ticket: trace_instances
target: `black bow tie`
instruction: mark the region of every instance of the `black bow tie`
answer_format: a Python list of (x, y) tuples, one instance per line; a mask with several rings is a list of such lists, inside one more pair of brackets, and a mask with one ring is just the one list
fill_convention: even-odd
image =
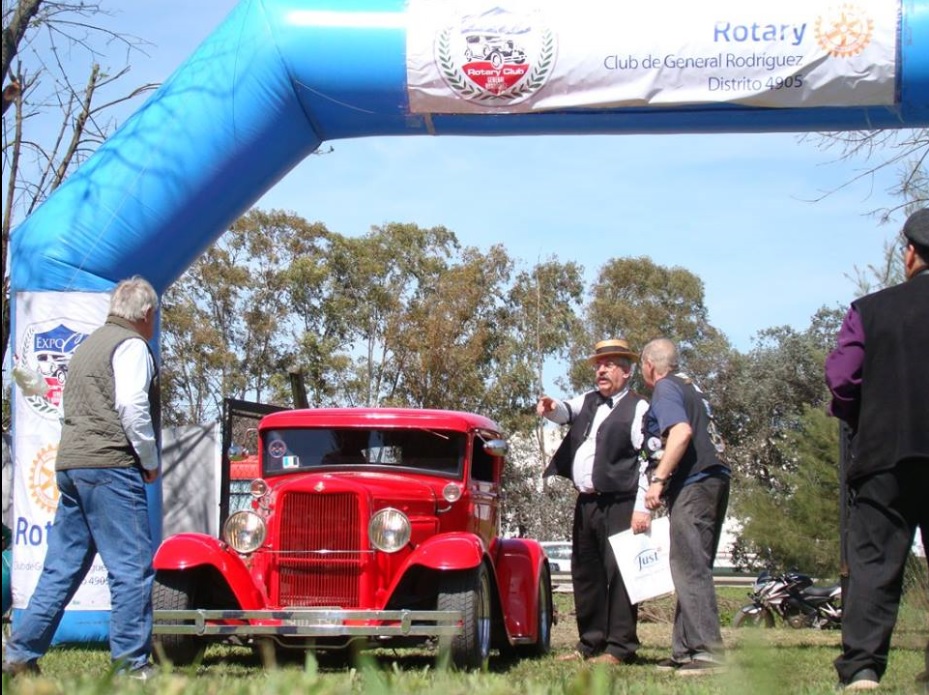
[(599, 400), (597, 405), (605, 404), (611, 410), (613, 406), (613, 401), (611, 397), (607, 397), (602, 395), (598, 393)]

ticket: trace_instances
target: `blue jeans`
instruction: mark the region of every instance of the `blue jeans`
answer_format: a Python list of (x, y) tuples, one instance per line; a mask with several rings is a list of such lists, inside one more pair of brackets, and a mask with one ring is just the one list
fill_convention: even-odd
[(723, 649), (713, 574), (713, 565), (728, 504), (730, 479), (719, 477), (710, 477), (682, 487), (670, 504), (670, 567), (677, 597), (672, 636), (672, 657), (679, 661), (701, 660), (716, 661), (721, 659)]
[(6, 660), (13, 663), (26, 662), (41, 657), (48, 649), (66, 608), (90, 569), (98, 552), (107, 569), (107, 579), (111, 596), (110, 641), (111, 656), (118, 668), (133, 670), (146, 665), (151, 655), (153, 559), (145, 486), (139, 468), (120, 468), (74, 469), (56, 472), (56, 481), (61, 495), (49, 537), (44, 567), (28, 605), (14, 626), (6, 651)]

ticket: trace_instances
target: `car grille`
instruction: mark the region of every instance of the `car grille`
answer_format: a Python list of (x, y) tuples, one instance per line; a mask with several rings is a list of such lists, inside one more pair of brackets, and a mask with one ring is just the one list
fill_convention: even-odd
[(278, 558), (279, 582), (279, 605), (310, 607), (354, 607), (359, 605), (359, 586), (366, 555), (361, 546), (364, 530), (361, 523), (358, 499), (353, 493), (328, 493), (287, 493), (282, 500), (279, 553)]

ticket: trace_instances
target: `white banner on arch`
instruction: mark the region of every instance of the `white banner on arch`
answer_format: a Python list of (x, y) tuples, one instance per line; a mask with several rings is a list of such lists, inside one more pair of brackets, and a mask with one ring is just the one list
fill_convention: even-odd
[(561, 3), (520, 0), (410, 0), (407, 23), (407, 74), (410, 105), (413, 113), (451, 113), (524, 112), (580, 108), (659, 107), (724, 103), (773, 108), (832, 107), (895, 104), (900, 5), (898, 0), (859, 0), (845, 3), (831, 0), (782, 0), (774, 4), (723, 0), (622, 3), (585, 0)]

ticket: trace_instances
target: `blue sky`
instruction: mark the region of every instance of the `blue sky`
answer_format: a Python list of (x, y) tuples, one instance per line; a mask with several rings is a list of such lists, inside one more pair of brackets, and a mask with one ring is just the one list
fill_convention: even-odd
[[(390, 222), (412, 222), (422, 226), (445, 225), (465, 244), (485, 248), (500, 241), (527, 266), (550, 257), (582, 263), (590, 280), (610, 257), (649, 255), (658, 264), (688, 268), (704, 281), (710, 319), (741, 351), (751, 348), (751, 337), (764, 328), (786, 324), (802, 330), (818, 307), (846, 305), (854, 296), (853, 268), (880, 262), (884, 241), (896, 232), (903, 220), (881, 228), (869, 212), (895, 202), (886, 192), (893, 183), (893, 172), (848, 184), (869, 165), (864, 160), (837, 161), (838, 153), (817, 148), (815, 137), (801, 143), (800, 134), (686, 135), (535, 136), (494, 138), (434, 137), (370, 138), (333, 142), (334, 153), (308, 158), (258, 201), (258, 207), (289, 210), (341, 234), (356, 235)], [(149, 41), (148, 57), (133, 57), (131, 74), (120, 85), (165, 80), (237, 3), (233, 0), (137, 0), (122, 4), (104, 0), (103, 7), (116, 7), (106, 26)], [(113, 55), (113, 67), (121, 65), (122, 55)], [(841, 189), (817, 202), (813, 200), (834, 189)]]

